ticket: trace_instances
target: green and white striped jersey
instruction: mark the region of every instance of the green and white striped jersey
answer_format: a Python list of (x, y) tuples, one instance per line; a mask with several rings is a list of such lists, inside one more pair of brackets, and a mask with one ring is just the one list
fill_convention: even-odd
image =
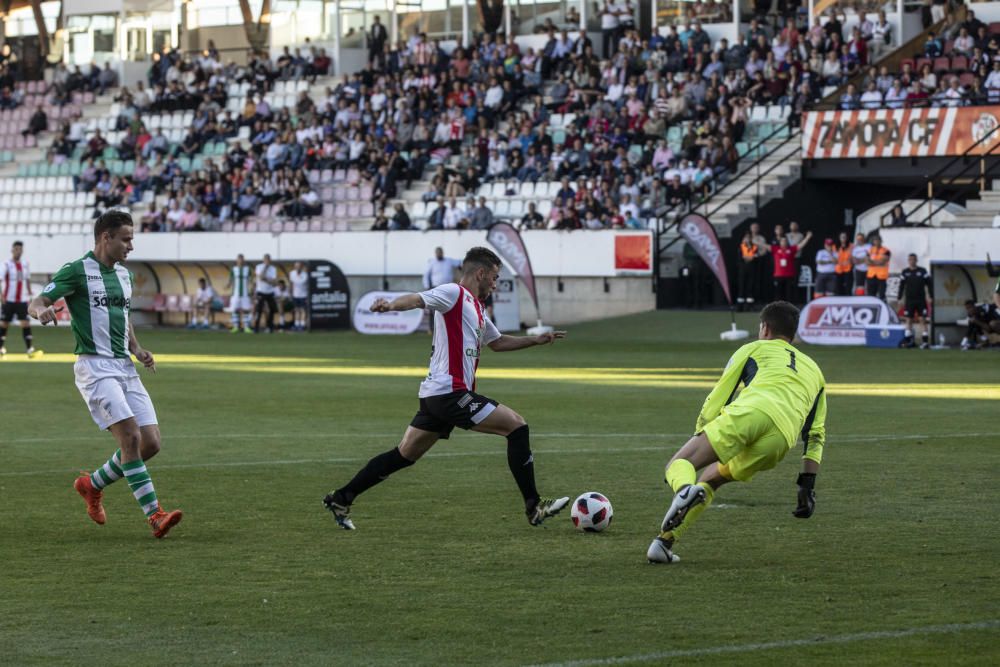
[(113, 358), (130, 358), (128, 322), (134, 275), (120, 264), (108, 268), (98, 261), (91, 251), (82, 258), (64, 265), (53, 277), (41, 293), (54, 302), (64, 296), (72, 318), (71, 326), (76, 342), (75, 353)]
[(232, 297), (250, 297), (250, 286), (251, 268), (249, 264), (244, 264), (243, 266), (235, 265), (231, 269)]

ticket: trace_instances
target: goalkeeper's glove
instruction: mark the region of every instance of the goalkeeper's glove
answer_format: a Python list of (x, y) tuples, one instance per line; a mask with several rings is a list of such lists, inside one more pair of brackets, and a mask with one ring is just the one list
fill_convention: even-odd
[(814, 489), (816, 477), (816, 473), (800, 473), (797, 479), (798, 491), (797, 502), (798, 500), (797, 508), (793, 511), (793, 515), (797, 518), (806, 519), (812, 516), (815, 508), (815, 493)]

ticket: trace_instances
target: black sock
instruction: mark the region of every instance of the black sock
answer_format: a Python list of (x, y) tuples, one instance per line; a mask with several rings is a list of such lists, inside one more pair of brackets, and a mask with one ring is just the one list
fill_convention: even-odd
[(414, 461), (404, 458), (397, 448), (395, 447), (390, 450), (376, 456), (369, 460), (367, 464), (360, 470), (348, 484), (336, 491), (348, 504), (352, 503), (357, 496), (368, 489), (383, 481), (394, 472), (413, 465)]
[(5, 341), (7, 333), (7, 329), (5, 328), (0, 328), (0, 347), (4, 347), (5, 345)]
[(23, 327), (22, 332), (26, 348), (26, 349), (30, 349), (32, 347), (33, 335), (32, 337), (31, 327)]
[(533, 458), (530, 448), (529, 428), (526, 424), (511, 432), (507, 437), (508, 442), (507, 455), (509, 468), (524, 498), (526, 507), (530, 510), (538, 503), (539, 497), (535, 484)]

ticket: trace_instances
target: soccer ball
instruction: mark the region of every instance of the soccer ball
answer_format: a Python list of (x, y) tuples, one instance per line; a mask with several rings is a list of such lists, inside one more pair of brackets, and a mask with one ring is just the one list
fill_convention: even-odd
[(572, 521), (575, 527), (586, 532), (601, 532), (609, 526), (613, 517), (613, 509), (610, 501), (603, 494), (591, 491), (580, 495), (573, 503), (571, 514)]

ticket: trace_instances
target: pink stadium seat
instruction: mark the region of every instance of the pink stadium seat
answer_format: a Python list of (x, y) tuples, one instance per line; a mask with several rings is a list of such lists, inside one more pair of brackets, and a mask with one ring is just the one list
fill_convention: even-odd
[(308, 224), (308, 231), (313, 232), (319, 232), (323, 231), (323, 221), (318, 219), (311, 219)]
[(359, 180), (360, 176), (359, 171), (356, 169), (352, 168), (347, 171), (346, 180), (351, 183), (355, 183)]
[(961, 86), (967, 87), (973, 85), (976, 79), (975, 75), (970, 72), (966, 72), (959, 75), (959, 81)]
[(968, 58), (965, 56), (960, 55), (951, 57), (951, 70), (957, 72), (963, 72), (968, 69), (969, 65)]
[(287, 224), (277, 220), (270, 223), (269, 228), (272, 233), (281, 233), (284, 229), (284, 224)]
[(192, 305), (192, 296), (185, 294), (180, 296), (178, 302), (178, 310), (181, 312), (190, 312)]
[(932, 65), (932, 62), (930, 58), (920, 57), (916, 59), (914, 68), (918, 73), (922, 69), (924, 65)]
[(285, 230), (287, 231), (304, 232), (308, 232), (310, 229), (310, 222), (306, 220), (301, 220), (294, 224), (294, 230)]
[(322, 188), (321, 195), (321, 199), (325, 202), (330, 202), (334, 200), (334, 188), (330, 186), (326, 186)]
[(334, 178), (333, 171), (329, 169), (325, 169), (321, 171), (320, 182), (327, 183), (331, 182)]
[(330, 219), (322, 220), (322, 232), (334, 232), (336, 228), (336, 224), (334, 220)]
[(346, 171), (343, 169), (336, 169), (333, 174), (333, 181), (344, 181), (346, 178)]
[(337, 203), (335, 206), (334, 216), (338, 218), (342, 218), (347, 216), (347, 208), (346, 204), (342, 203)]
[(934, 58), (933, 71), (937, 73), (949, 71), (951, 66), (949, 58), (945, 56)]
[(258, 212), (258, 216), (262, 218), (267, 218), (271, 217), (272, 213), (272, 209), (271, 205), (267, 204), (262, 204), (259, 208)]
[(360, 188), (360, 198), (366, 200), (371, 199), (373, 192), (373, 186), (370, 184), (363, 184)]
[(374, 204), (371, 202), (365, 202), (361, 204), (359, 213), (361, 217), (374, 217)]
[(246, 222), (233, 222), (233, 232), (242, 232), (246, 231)]
[(989, 34), (1000, 34), (1000, 22), (991, 22), (989, 25)]
[(307, 176), (310, 183), (315, 184), (320, 183), (320, 171), (313, 169), (308, 172)]
[(347, 191), (347, 200), (357, 200), (361, 199), (361, 191), (359, 187), (350, 187)]
[(233, 222), (228, 220), (222, 223), (221, 228), (221, 232), (233, 232)]
[(179, 296), (176, 294), (171, 294), (166, 296), (166, 310), (169, 312), (178, 312), (179, 308)]
[(254, 221), (250, 221), (246, 223), (246, 232), (258, 232), (259, 227), (258, 222)]
[(334, 189), (334, 194), (333, 201), (341, 201), (347, 199), (347, 195), (348, 189), (346, 186), (336, 186)]
[(157, 293), (159, 294), (154, 295), (152, 309), (157, 312), (162, 312), (166, 310), (166, 304), (167, 300), (166, 295)]
[(347, 205), (347, 217), (356, 218), (361, 216), (360, 209), (360, 205), (357, 203), (352, 203)]

